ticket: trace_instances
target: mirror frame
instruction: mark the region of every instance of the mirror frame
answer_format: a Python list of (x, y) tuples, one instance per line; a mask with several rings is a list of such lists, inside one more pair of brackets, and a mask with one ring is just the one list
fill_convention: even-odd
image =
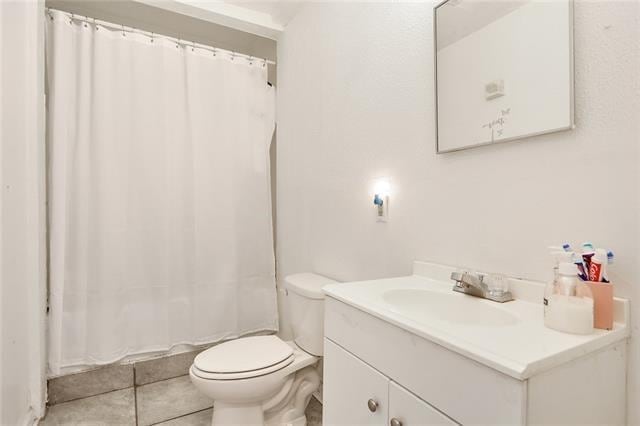
[(434, 73), (434, 96), (435, 130), (436, 154), (441, 154), (454, 152), (507, 142), (531, 138), (536, 136), (575, 129), (575, 75), (574, 62), (575, 58), (574, 39), (574, 0), (567, 0), (569, 8), (569, 43), (570, 89), (570, 122), (568, 126), (520, 135), (495, 141), (472, 144), (462, 147), (444, 150), (440, 149), (439, 144), (438, 121), (438, 76), (437, 49), (437, 10), (442, 6), (451, 0), (444, 0), (433, 7), (433, 51)]

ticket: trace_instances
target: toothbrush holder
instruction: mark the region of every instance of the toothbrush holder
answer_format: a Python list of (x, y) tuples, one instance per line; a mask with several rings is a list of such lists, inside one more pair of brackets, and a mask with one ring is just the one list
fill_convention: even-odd
[(611, 330), (613, 327), (613, 286), (611, 283), (588, 281), (586, 283), (590, 288), (592, 292), (594, 301), (594, 328), (600, 329)]

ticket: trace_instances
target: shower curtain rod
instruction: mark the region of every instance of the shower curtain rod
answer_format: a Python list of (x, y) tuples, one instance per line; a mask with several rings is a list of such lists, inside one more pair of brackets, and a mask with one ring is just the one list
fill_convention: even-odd
[(50, 11), (54, 11), (63, 14), (72, 21), (84, 22), (87, 24), (99, 25), (105, 27), (121, 31), (124, 33), (129, 33), (138, 34), (149, 37), (151, 39), (160, 38), (168, 40), (182, 46), (187, 47), (197, 48), (209, 51), (215, 54), (220, 53), (227, 54), (232, 58), (241, 58), (251, 62), (261, 62), (265, 65), (276, 65), (275, 61), (265, 59), (224, 49), (198, 43), (192, 41), (184, 40), (139, 29), (96, 19), (47, 7), (46, 12), (49, 18), (53, 20), (54, 18)]

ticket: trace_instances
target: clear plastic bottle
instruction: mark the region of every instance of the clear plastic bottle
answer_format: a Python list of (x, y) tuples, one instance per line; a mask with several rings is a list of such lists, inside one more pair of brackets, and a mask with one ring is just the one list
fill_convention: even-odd
[(559, 331), (576, 334), (589, 334), (593, 333), (594, 308), (593, 295), (588, 285), (578, 279), (576, 265), (568, 262), (563, 262), (559, 264), (557, 276), (545, 289), (544, 302), (544, 320), (545, 326)]
[(553, 274), (554, 272), (554, 280), (558, 277), (559, 264), (565, 262), (569, 263), (573, 262), (573, 259), (575, 255), (572, 251), (557, 250), (550, 253), (554, 261)]

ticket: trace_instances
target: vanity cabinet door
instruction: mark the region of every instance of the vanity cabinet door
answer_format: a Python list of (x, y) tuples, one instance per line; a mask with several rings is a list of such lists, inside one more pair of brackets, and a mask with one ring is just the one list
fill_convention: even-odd
[(434, 408), (394, 382), (390, 382), (389, 389), (389, 426), (413, 426), (436, 425), (454, 425), (458, 424), (438, 411)]
[(388, 399), (389, 379), (328, 339), (325, 339), (324, 349), (323, 416), (323, 426), (345, 425), (351, 426), (356, 425), (386, 425), (388, 420)]

